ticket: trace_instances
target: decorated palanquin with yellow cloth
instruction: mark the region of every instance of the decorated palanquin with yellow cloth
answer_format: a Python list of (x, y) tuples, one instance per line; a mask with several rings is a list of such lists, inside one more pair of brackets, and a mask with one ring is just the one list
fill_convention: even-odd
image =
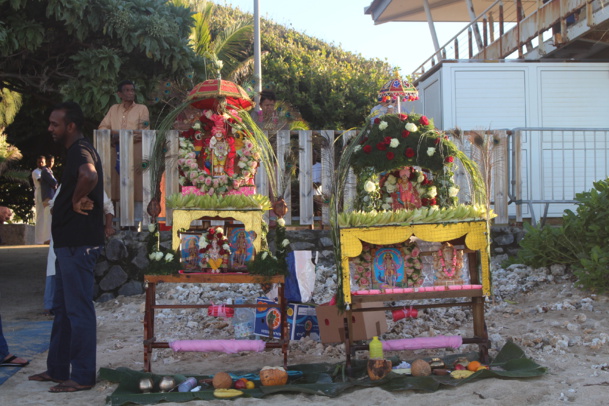
[[(342, 269), (353, 269), (352, 260), (361, 256), (367, 245), (382, 247), (377, 252), (389, 247), (400, 244), (408, 243), (412, 239), (429, 242), (442, 243), (447, 241), (462, 240), (464, 248), (455, 251), (460, 251), (461, 261), (463, 260), (462, 250), (479, 251), (481, 274), (481, 289), (485, 296), (490, 295), (490, 281), (488, 249), (488, 226), (486, 221), (466, 221), (457, 223), (441, 224), (415, 224), (408, 226), (383, 226), (373, 227), (341, 228), (340, 233), (342, 261)], [(417, 271), (417, 266), (409, 266), (404, 258), (414, 255), (414, 261), (421, 262), (419, 258), (421, 251), (415, 244), (411, 243), (415, 248), (406, 253), (402, 249), (402, 258), (393, 261), (396, 265), (392, 271), (395, 275), (393, 281), (388, 280), (387, 266), (375, 267), (373, 257), (368, 278), (376, 278), (385, 282), (375, 286), (370, 280), (365, 282), (375, 289), (362, 290), (367, 294), (428, 292), (439, 291), (435, 286), (440, 286), (450, 291), (452, 286), (471, 289), (477, 285), (465, 284), (462, 278), (458, 284), (445, 285), (431, 284), (425, 287), (424, 276), (419, 273), (414, 283), (398, 283), (402, 281), (408, 281)], [(342, 276), (343, 295), (346, 304), (352, 303), (352, 280), (354, 272), (344, 272)], [(386, 252), (380, 255), (379, 262), (387, 262), (384, 258), (390, 253)], [(442, 267), (434, 267), (434, 271), (444, 274)], [(453, 268), (452, 273), (462, 272), (462, 268)], [(365, 288), (367, 285), (359, 285), (358, 289)], [(356, 294), (361, 290), (354, 290)]]
[[(390, 300), (400, 300), (399, 294), (414, 294), (426, 291), (425, 298), (434, 297), (434, 292), (444, 292), (441, 297), (457, 297), (462, 293), (466, 296), (489, 296), (491, 292), (489, 261), (489, 221), (493, 213), (484, 205), (485, 195), (484, 184), (476, 164), (463, 154), (445, 134), (434, 128), (432, 120), (424, 116), (413, 114), (388, 114), (375, 118), (352, 140), (341, 161), (339, 172), (350, 166), (357, 176), (357, 196), (352, 209), (337, 213), (340, 243), (340, 260), (341, 299), (348, 309), (354, 301), (354, 296), (362, 296), (358, 301), (375, 299), (381, 302), (386, 294), (392, 295)], [(460, 189), (454, 180), (454, 172), (459, 164), (472, 186), (468, 194), (469, 204), (458, 204)]]

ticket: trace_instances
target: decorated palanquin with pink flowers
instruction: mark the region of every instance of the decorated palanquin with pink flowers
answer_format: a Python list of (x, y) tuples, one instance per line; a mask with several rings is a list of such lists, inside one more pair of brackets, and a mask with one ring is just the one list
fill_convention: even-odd
[[(181, 251), (182, 273), (248, 273), (247, 266), (261, 249), (263, 214), (271, 208), (269, 197), (256, 194), (255, 175), (262, 161), (270, 167), (275, 166), (274, 155), (266, 137), (257, 127), (247, 112), (255, 105), (242, 88), (234, 83), (218, 79), (201, 82), (191, 90), (185, 103), (171, 114), (183, 129), (179, 133), (179, 150), (177, 158), (180, 192), (166, 197), (167, 207), (172, 209), (173, 234), (172, 249)], [(273, 187), (272, 174), (268, 174), (269, 184)]]

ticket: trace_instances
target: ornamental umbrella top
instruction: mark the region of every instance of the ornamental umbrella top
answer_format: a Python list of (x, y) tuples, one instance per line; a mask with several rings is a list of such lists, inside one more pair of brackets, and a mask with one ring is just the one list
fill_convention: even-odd
[(191, 105), (198, 109), (211, 109), (217, 111), (223, 106), (229, 106), (236, 109), (250, 110), (254, 106), (254, 102), (250, 99), (246, 92), (241, 86), (229, 81), (218, 79), (210, 79), (196, 85), (188, 94), (187, 100), (192, 101)]
[(401, 80), (396, 69), (395, 73), (395, 77), (383, 85), (379, 92), (379, 97), (383, 103), (395, 99), (399, 101), (412, 101), (419, 100), (418, 91), (414, 85), (405, 80)]

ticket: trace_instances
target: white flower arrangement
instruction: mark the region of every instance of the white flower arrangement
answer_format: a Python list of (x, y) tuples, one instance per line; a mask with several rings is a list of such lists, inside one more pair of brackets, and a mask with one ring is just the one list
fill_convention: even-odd
[(285, 248), (286, 247), (290, 244), (290, 241), (288, 239), (284, 239), (281, 244), (281, 246)]
[(364, 190), (368, 193), (370, 193), (376, 190), (376, 184), (373, 182), (369, 180), (365, 182), (364, 186)]
[(390, 143), (389, 146), (391, 148), (397, 148), (399, 145), (400, 144), (398, 139), (396, 138), (392, 138)]
[(427, 150), (427, 155), (431, 157), (432, 156), (435, 154), (436, 150), (436, 148), (434, 147), (428, 147)]
[(405, 127), (406, 130), (412, 133), (418, 131), (418, 127), (413, 123), (410, 122), (406, 124)]
[(382, 131), (386, 129), (388, 127), (388, 123), (385, 121), (381, 121), (379, 124), (379, 130)]
[(276, 222), (280, 227), (284, 227), (285, 225), (285, 220), (283, 218), (279, 218)]
[(454, 197), (458, 195), (459, 191), (459, 187), (453, 186), (451, 187), (449, 187), (448, 191), (449, 197)]

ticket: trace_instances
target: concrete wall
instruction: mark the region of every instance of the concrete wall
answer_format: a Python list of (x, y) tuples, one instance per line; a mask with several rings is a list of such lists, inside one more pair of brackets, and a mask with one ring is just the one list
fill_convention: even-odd
[(35, 241), (34, 230), (34, 226), (26, 224), (2, 224), (0, 227), (0, 239), (3, 245), (34, 245)]
[[(100, 302), (111, 300), (120, 295), (135, 295), (144, 293), (142, 280), (149, 262), (147, 255), (146, 240), (149, 232), (120, 231), (109, 240), (95, 270), (96, 285), (95, 290), (95, 299)], [(333, 246), (329, 230), (287, 230), (286, 236), (290, 241), (292, 250), (309, 250), (319, 253), (318, 260), (319, 265), (326, 268), (335, 266)], [(521, 228), (504, 226), (506, 227), (493, 227), (491, 234), (492, 245), (491, 250), (491, 256), (506, 254), (512, 256), (516, 255), (519, 240), (525, 235)], [(171, 232), (161, 232), (161, 244), (168, 249), (171, 245)], [(274, 232), (268, 234), (269, 247), (274, 252)]]

